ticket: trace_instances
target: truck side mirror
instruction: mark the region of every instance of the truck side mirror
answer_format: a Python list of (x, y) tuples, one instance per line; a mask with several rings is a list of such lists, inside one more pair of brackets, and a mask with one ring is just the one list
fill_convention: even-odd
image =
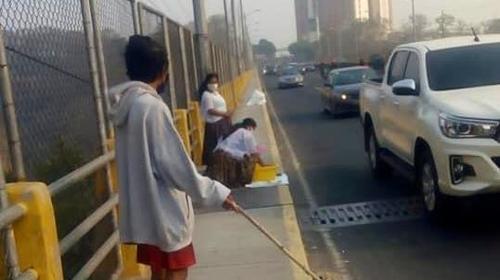
[(416, 83), (413, 79), (406, 79), (397, 82), (393, 84), (393, 92), (395, 95), (402, 96), (418, 96), (418, 93)]

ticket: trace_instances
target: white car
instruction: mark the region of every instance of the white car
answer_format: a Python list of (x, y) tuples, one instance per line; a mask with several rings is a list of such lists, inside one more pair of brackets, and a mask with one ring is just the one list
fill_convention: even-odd
[(283, 89), (283, 88), (298, 87), (303, 87), (304, 85), (304, 78), (302, 74), (295, 68), (288, 68), (283, 70), (278, 79), (278, 88)]
[(398, 47), (391, 56), (382, 84), (368, 83), (362, 87), (360, 101), (360, 111), (365, 133), (365, 145), (372, 171), (378, 177), (384, 177), (392, 167), (416, 179), (429, 214), (439, 216), (448, 205), (450, 198), (500, 192), (500, 35), (485, 35), (478, 38), (472, 36), (414, 43)]

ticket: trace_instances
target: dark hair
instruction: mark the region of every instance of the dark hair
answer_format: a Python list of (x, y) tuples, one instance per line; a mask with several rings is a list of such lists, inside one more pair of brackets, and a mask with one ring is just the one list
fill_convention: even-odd
[(235, 131), (241, 128), (245, 128), (250, 127), (256, 128), (257, 126), (257, 125), (256, 121), (252, 118), (245, 118), (244, 120), (238, 123), (233, 126), (233, 131)]
[(204, 92), (208, 90), (208, 85), (213, 78), (217, 78), (215, 79), (219, 80), (219, 77), (217, 73), (211, 73), (207, 74), (198, 91), (199, 96), (200, 100), (201, 100), (202, 97)]
[(241, 128), (245, 128), (249, 127), (256, 128), (257, 126), (257, 125), (256, 121), (252, 118), (245, 118), (244, 120), (238, 123), (234, 124), (231, 128), (231, 129), (230, 133), (226, 134), (226, 136), (222, 138), (225, 139), (235, 132), (239, 129)]
[(127, 70), (127, 74), (131, 80), (141, 81), (148, 83), (153, 81), (158, 78), (158, 76), (167, 71), (168, 63), (167, 54), (165, 48), (158, 43), (154, 41), (151, 37), (138, 35), (134, 35), (129, 38), (125, 53), (125, 58)]
[(256, 128), (257, 126), (257, 125), (256, 121), (252, 118), (245, 118), (242, 122), (242, 127), (251, 127)]

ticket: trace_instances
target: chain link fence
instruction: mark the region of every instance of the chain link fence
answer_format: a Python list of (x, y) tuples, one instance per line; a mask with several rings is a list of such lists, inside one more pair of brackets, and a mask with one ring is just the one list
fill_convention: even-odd
[[(157, 12), (144, 7), (140, 9), (141, 29), (141, 34), (149, 36), (153, 38), (154, 40), (165, 48), (167, 47), (165, 38), (166, 34), (163, 25), (164, 20), (165, 20), (161, 14)], [(162, 92), (158, 92), (171, 109), (173, 105), (171, 92), (170, 92), (168, 87), (165, 87)]]
[(132, 3), (126, 0), (96, 0), (96, 9), (99, 32), (101, 34), (108, 84), (109, 86), (113, 86), (128, 80), (123, 54), (129, 37), (135, 33), (134, 29)]
[(193, 47), (194, 47), (193, 35), (189, 29), (185, 28), (181, 28), (181, 32), (184, 32), (184, 37), (183, 35), (184, 40), (185, 52), (187, 68), (188, 82), (189, 87), (186, 89), (189, 93), (192, 100), (197, 100), (199, 99), (196, 93), (198, 88), (196, 74), (196, 65), (194, 55), (195, 55)]
[(174, 83), (175, 90), (176, 96), (177, 106), (181, 108), (188, 108), (188, 99), (186, 93), (187, 92), (184, 74), (184, 64), (182, 58), (182, 47), (179, 29), (179, 25), (171, 20), (168, 20), (167, 23), (169, 40), (170, 44), (170, 53), (172, 54), (170, 57), (170, 62), (172, 66), (173, 81), (171, 80), (169, 81)]
[[(153, 9), (129, 0), (0, 0), (0, 27), (3, 31), (8, 64), (23, 158), (21, 163), (26, 171), (28, 180), (43, 181), (48, 184), (64, 176), (101, 155), (106, 142), (100, 137), (97, 96), (105, 98), (106, 85), (110, 87), (128, 81), (124, 58), (125, 47), (130, 36), (136, 33), (150, 36), (168, 50), (171, 67), (170, 82), (174, 91), (167, 89), (160, 94), (171, 108), (175, 99), (177, 108), (188, 109), (190, 100), (198, 100), (197, 89), (199, 83), (196, 73), (197, 63), (195, 54), (198, 50), (192, 32), (176, 23)], [(91, 177), (73, 185), (53, 198), (58, 234), (60, 239), (72, 231), (91, 214), (110, 199), (110, 195), (106, 190), (106, 170), (100, 170)], [(109, 214), (62, 256), (65, 279), (70, 279), (79, 274), (85, 265), (113, 232), (113, 217)], [(211, 44), (210, 58), (212, 71), (218, 71), (224, 84), (232, 79), (230, 63), (224, 50)], [(9, 173), (14, 167), (11, 163), (7, 133), (4, 106), (0, 106), (0, 156), (4, 165), (0, 167)], [(118, 266), (119, 259), (110, 253), (94, 270), (92, 279), (108, 279)], [(84, 13), (86, 4), (82, 10), (82, 2), (87, 4), (93, 25), (85, 27)], [(91, 69), (98, 69), (98, 79), (92, 76)], [(0, 92), (0, 105), (4, 105), (2, 97)], [(93, 38), (100, 43), (88, 42)], [(89, 48), (93, 43), (98, 50)], [(92, 62), (88, 55), (97, 58)], [(100, 51), (103, 59), (98, 59)]]
[(7, 59), (10, 66), (13, 91), (25, 164), (28, 178), (36, 178), (42, 170), (46, 161), (57, 146), (63, 144), (72, 146), (88, 161), (97, 156), (99, 151), (99, 141), (95, 106), (86, 51), (86, 45), (79, 0), (60, 1), (54, 0), (30, 0), (17, 1), (1, 0), (0, 24), (4, 29), (5, 48), (7, 49)]

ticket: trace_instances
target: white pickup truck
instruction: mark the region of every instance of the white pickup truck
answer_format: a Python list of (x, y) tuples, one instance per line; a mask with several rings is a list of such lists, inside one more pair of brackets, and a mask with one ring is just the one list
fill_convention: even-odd
[(428, 213), (432, 216), (440, 216), (447, 207), (451, 198), (500, 192), (500, 35), (486, 35), (478, 37), (464, 37), (414, 43), (400, 46), (395, 49), (388, 63), (382, 83), (368, 82), (361, 88), (360, 111), (365, 137), (365, 147), (373, 174), (379, 178), (389, 175), (390, 169), (396, 169), (413, 178), (419, 187)]

